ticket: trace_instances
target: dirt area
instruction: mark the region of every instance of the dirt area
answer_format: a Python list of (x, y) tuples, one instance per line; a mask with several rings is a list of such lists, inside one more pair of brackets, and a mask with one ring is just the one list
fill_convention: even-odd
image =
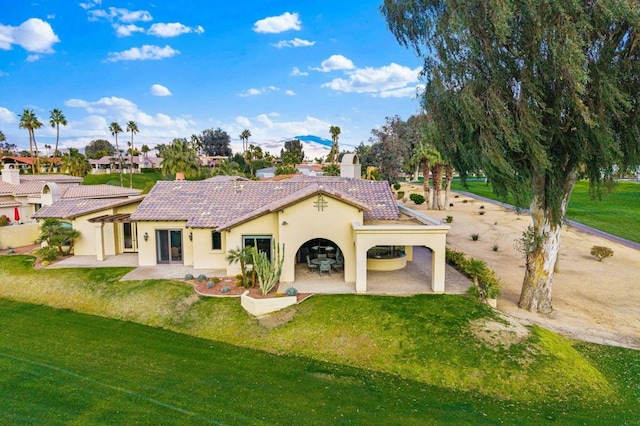
[[(502, 281), (504, 286), (498, 301), (498, 309), (526, 324), (537, 324), (570, 337), (592, 342), (640, 349), (640, 251), (610, 241), (600, 237), (565, 226), (561, 238), (559, 272), (555, 274), (553, 288), (553, 313), (549, 315), (536, 314), (520, 309), (517, 305), (524, 275), (524, 261), (515, 248), (515, 242), (531, 222), (529, 214), (520, 214), (500, 206), (461, 195), (453, 194), (449, 202), (453, 204), (449, 211), (427, 210), (424, 205), (417, 206), (411, 201), (406, 202), (407, 206), (442, 221), (448, 215), (454, 216), (447, 239), (447, 246), (465, 253), (470, 257), (484, 260)], [(614, 256), (601, 262), (589, 254), (593, 245), (607, 246), (614, 251)], [(422, 193), (421, 187), (414, 185), (404, 185), (407, 196), (412, 192)], [(478, 234), (478, 240), (473, 242), (471, 234)]]

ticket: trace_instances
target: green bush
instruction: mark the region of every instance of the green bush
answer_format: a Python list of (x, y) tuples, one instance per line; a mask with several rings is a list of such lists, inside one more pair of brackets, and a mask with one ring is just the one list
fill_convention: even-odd
[(452, 249), (446, 248), (445, 256), (446, 262), (452, 266), (456, 267), (458, 269), (463, 269), (466, 265), (467, 261), (465, 253), (458, 251)]
[(212, 277), (212, 280), (214, 284), (216, 284), (220, 282), (220, 278), (218, 277)]
[(419, 205), (424, 203), (425, 202), (425, 198), (423, 195), (414, 193), (410, 195), (410, 199), (416, 204)]
[(478, 241), (479, 239), (479, 234), (475, 233), (473, 234), (471, 234), (471, 239), (474, 241)]
[(47, 246), (40, 248), (37, 252), (38, 256), (42, 259), (41, 260), (50, 262), (56, 260), (59, 256), (60, 254), (58, 249), (53, 247)]
[(2, 215), (1, 217), (0, 215), (0, 227), (8, 226), (10, 224), (10, 220), (6, 215)]
[(405, 192), (403, 191), (398, 191), (396, 194), (396, 198), (399, 200), (403, 198), (405, 194)]
[(612, 257), (614, 253), (613, 250), (607, 247), (601, 246), (593, 246), (591, 249), (590, 254), (595, 257), (600, 261), (601, 261), (606, 258), (611, 257)]
[(394, 183), (393, 185), (393, 189), (397, 191), (401, 188), (401, 184), (399, 183)]
[(452, 223), (454, 219), (454, 217), (450, 215), (449, 215), (445, 218), (445, 222), (450, 223)]

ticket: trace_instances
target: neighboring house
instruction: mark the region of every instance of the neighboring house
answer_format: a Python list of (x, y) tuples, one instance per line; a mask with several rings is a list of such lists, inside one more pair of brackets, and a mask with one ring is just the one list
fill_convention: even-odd
[[(426, 246), (432, 250), (431, 285), (435, 292), (444, 292), (445, 254), (446, 235), (449, 227), (398, 204), (387, 181), (369, 181), (351, 177), (323, 177), (297, 176), (285, 181), (251, 181), (230, 177), (219, 177), (201, 181), (159, 181), (144, 199), (131, 199), (126, 202), (100, 205), (94, 199), (91, 205), (74, 204), (63, 199), (37, 214), (38, 218), (55, 217), (68, 220), (84, 235), (76, 245), (74, 253), (96, 255), (99, 261), (110, 254), (126, 251), (122, 242), (127, 228), (131, 239), (136, 241), (128, 251), (138, 251), (138, 265), (180, 264), (189, 265), (196, 269), (224, 269), (229, 277), (239, 273), (239, 265), (227, 263), (229, 251), (252, 245), (272, 257), (277, 243), (284, 246), (284, 259), (281, 283), (295, 282), (297, 273), (307, 273), (307, 258), (322, 253), (333, 259), (342, 259), (344, 266), (340, 271), (344, 282), (355, 283), (356, 292), (367, 292), (367, 270), (399, 270), (412, 260), (413, 246)], [(355, 157), (346, 160), (352, 163), (343, 169), (344, 175), (360, 176), (360, 165)]]
[[(301, 164), (296, 166), (299, 173), (306, 176), (323, 176), (322, 168), (322, 164)], [(262, 179), (275, 177), (276, 167), (267, 167), (269, 168), (258, 169), (256, 172), (256, 177)]]
[[(91, 174), (102, 174), (117, 173), (119, 170), (119, 161), (117, 155), (111, 156), (104, 156), (97, 160), (91, 159), (88, 160), (91, 167)], [(142, 168), (161, 168), (162, 158), (158, 157), (142, 156), (133, 156), (134, 173), (138, 173)], [(129, 172), (130, 157), (127, 155), (122, 155), (122, 163), (123, 171)]]
[[(4, 156), (0, 160), (3, 167), (8, 164), (13, 165), (16, 169), (20, 169), (31, 170), (32, 165), (35, 161), (36, 157), (5, 156)], [(56, 173), (62, 160), (58, 157), (39, 157), (40, 172), (46, 172), (49, 167), (50, 163), (53, 163)]]

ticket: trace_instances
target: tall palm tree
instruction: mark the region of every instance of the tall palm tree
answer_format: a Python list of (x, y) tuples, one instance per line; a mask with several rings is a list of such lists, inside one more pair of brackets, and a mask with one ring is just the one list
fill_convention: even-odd
[(249, 137), (251, 137), (251, 133), (248, 129), (244, 129), (239, 136), (243, 143), (243, 152), (246, 152), (248, 149), (249, 144), (248, 143)]
[(186, 139), (176, 139), (162, 152), (161, 157), (163, 158), (162, 165), (162, 171), (164, 175), (183, 172), (187, 178), (199, 173), (198, 162), (195, 150), (190, 147)]
[(150, 150), (149, 146), (145, 144), (143, 144), (141, 148), (141, 151), (144, 156), (147, 157)]
[(2, 142), (6, 141), (6, 138), (3, 132), (1, 130), (0, 133), (0, 142)]
[(37, 154), (37, 143), (36, 143), (34, 130), (42, 127), (43, 123), (39, 121), (33, 110), (25, 109), (24, 108), (23, 113), (20, 117), (19, 128), (27, 129), (29, 135), (30, 149), (30, 154), (32, 158), (32, 173), (35, 174), (37, 169), (39, 170), (38, 158), (36, 156), (34, 159), (34, 147)]
[(332, 146), (330, 154), (330, 161), (333, 165), (337, 159), (339, 150), (338, 143), (338, 138), (341, 133), (341, 131), (340, 127), (336, 126), (330, 126), (329, 132), (330, 132), (332, 139)]
[(138, 127), (136, 122), (134, 121), (129, 121), (127, 124), (126, 131), (131, 133), (130, 150), (131, 148), (130, 155), (130, 188), (132, 188), (133, 176), (133, 159), (134, 149), (133, 138), (134, 134), (139, 133)]
[(425, 200), (427, 205), (427, 209), (432, 209), (431, 190), (429, 180), (429, 176), (432, 165), (440, 161), (440, 155), (436, 148), (430, 144), (423, 141), (416, 147), (413, 155), (412, 160), (421, 166), (423, 175), (423, 188)]
[[(67, 126), (68, 122), (65, 116), (60, 109), (54, 109), (50, 111), (50, 125), (56, 128), (56, 142), (53, 156), (55, 157), (58, 156), (59, 134), (59, 129), (60, 125)], [(53, 162), (51, 162), (51, 172), (53, 168)]]
[(118, 156), (119, 168), (121, 187), (123, 186), (123, 177), (122, 173), (123, 169), (121, 152), (118, 145), (118, 133), (122, 133), (123, 129), (119, 125), (117, 122), (112, 122), (109, 127), (109, 130), (115, 138), (115, 145)]

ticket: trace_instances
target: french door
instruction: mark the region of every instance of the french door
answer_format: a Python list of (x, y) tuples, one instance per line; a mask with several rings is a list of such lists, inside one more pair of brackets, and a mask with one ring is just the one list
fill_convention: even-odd
[(138, 247), (137, 244), (137, 236), (136, 223), (126, 223), (126, 222), (122, 224), (123, 228), (123, 252), (137, 252)]
[(167, 230), (156, 230), (156, 239), (157, 263), (162, 264), (179, 264), (183, 263), (183, 255), (182, 232), (181, 230), (173, 230), (169, 229)]

